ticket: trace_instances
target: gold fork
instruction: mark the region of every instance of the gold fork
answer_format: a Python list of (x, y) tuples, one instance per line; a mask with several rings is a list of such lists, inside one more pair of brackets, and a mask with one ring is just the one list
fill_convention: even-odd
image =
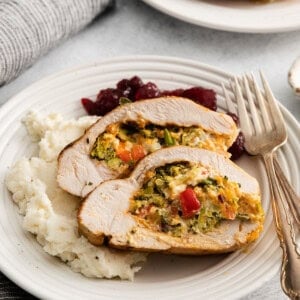
[[(261, 155), (265, 163), (270, 186), (272, 207), (276, 229), (283, 253), (281, 272), (281, 285), (284, 292), (292, 299), (300, 299), (300, 256), (297, 248), (296, 235), (299, 231), (300, 225), (300, 216), (299, 209), (300, 199), (292, 189), (280, 168), (280, 166), (275, 158), (276, 173), (274, 166), (274, 152), (287, 141), (287, 134), (283, 118), (269, 85), (261, 72), (261, 78), (264, 89), (264, 96), (262, 93), (253, 75), (244, 76), (240, 81), (236, 76), (233, 83), (231, 80), (231, 88), (234, 94), (237, 104), (241, 127), (245, 137), (245, 147), (248, 152), (253, 155)], [(224, 94), (229, 111), (235, 113), (235, 108), (227, 91), (222, 83)], [(250, 118), (246, 106), (245, 101), (247, 101), (252, 120)], [(257, 112), (261, 111), (261, 115)]]

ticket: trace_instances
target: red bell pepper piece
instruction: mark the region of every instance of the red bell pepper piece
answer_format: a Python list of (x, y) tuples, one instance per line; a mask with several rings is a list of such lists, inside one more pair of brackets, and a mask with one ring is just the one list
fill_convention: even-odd
[(184, 218), (188, 218), (192, 217), (200, 210), (201, 206), (201, 204), (192, 188), (188, 188), (180, 194), (180, 200), (183, 216)]

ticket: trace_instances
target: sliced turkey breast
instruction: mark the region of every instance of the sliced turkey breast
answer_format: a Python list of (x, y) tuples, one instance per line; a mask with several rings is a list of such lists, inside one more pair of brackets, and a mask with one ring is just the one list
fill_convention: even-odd
[(170, 253), (199, 255), (203, 254), (231, 252), (257, 239), (262, 228), (264, 217), (261, 205), (259, 185), (257, 181), (223, 155), (207, 150), (181, 146), (176, 146), (157, 151), (143, 159), (137, 166), (129, 178), (112, 180), (102, 183), (84, 199), (78, 213), (79, 230), (93, 245), (101, 245), (105, 240), (112, 247), (145, 251), (160, 251)]
[(87, 130), (83, 136), (66, 147), (60, 154), (58, 160), (58, 174), (57, 179), (60, 187), (72, 194), (83, 197), (93, 190), (100, 183), (107, 180), (128, 176), (139, 159), (161, 148), (176, 145), (181, 145), (197, 147), (225, 153), (234, 141), (238, 133), (238, 129), (230, 116), (225, 114), (212, 111), (185, 98), (173, 97), (165, 97), (131, 103), (119, 107), (103, 117)]

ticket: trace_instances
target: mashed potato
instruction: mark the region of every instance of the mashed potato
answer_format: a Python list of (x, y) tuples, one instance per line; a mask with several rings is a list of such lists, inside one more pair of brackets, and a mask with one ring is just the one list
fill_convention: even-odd
[(105, 247), (96, 247), (90, 244), (84, 237), (80, 237), (77, 231), (77, 211), (80, 199), (65, 192), (59, 188), (56, 182), (57, 162), (57, 156), (66, 145), (83, 134), (85, 129), (95, 122), (97, 118), (93, 117), (84, 117), (77, 120), (71, 120), (65, 121), (59, 114), (52, 114), (46, 117), (32, 111), (23, 121), (34, 142), (38, 142), (39, 150), (39, 157), (25, 158), (18, 161), (9, 172), (6, 179), (6, 185), (12, 193), (12, 198), (18, 206), (20, 212), (24, 217), (23, 225), (25, 229), (36, 235), (37, 240), (42, 246), (45, 251), (51, 255), (59, 257), (75, 271), (89, 277), (110, 278), (118, 276), (123, 279), (133, 279), (134, 275), (140, 268), (136, 264), (146, 260), (145, 254), (113, 250)]

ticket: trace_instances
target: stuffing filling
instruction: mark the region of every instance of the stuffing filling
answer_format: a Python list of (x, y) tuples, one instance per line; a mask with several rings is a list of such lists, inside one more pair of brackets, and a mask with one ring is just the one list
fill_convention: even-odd
[(199, 127), (182, 127), (174, 125), (160, 126), (149, 123), (142, 119), (137, 122), (119, 123), (112, 124), (107, 127), (106, 131), (99, 136), (93, 146), (90, 156), (101, 161), (105, 161), (110, 168), (122, 174), (127, 175), (133, 169), (137, 162), (145, 156), (162, 148), (177, 145), (181, 145), (195, 147), (225, 153), (229, 145), (229, 138), (223, 135), (210, 132)]
[(133, 215), (137, 217), (138, 221), (154, 230), (166, 233), (173, 236), (180, 237), (189, 234), (205, 233), (212, 230), (218, 226), (222, 220), (233, 220), (238, 219), (248, 221), (255, 221), (263, 219), (263, 212), (259, 197), (242, 193), (240, 187), (239, 183), (230, 181), (226, 176), (222, 177), (215, 174), (212, 170), (197, 163), (178, 162), (166, 165), (147, 172), (143, 187), (132, 197), (129, 212)]

